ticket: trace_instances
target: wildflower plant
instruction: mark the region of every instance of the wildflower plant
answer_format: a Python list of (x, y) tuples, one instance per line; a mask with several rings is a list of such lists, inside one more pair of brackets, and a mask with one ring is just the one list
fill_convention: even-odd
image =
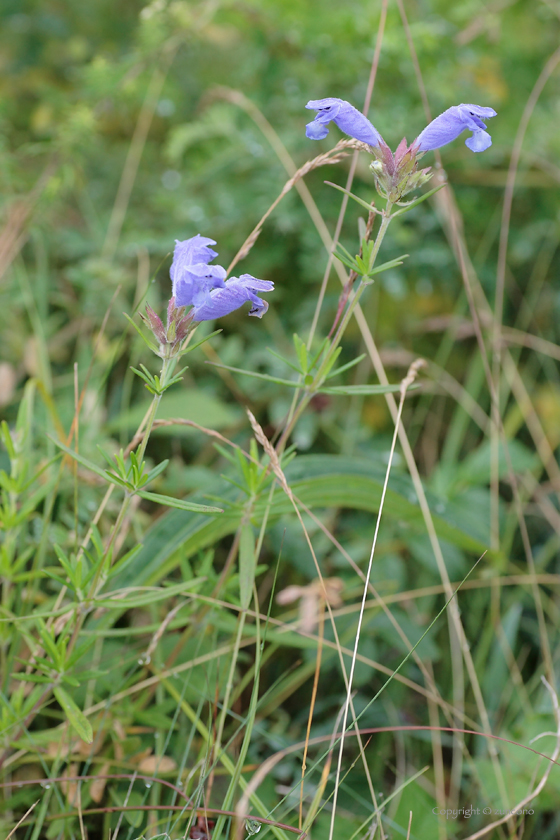
[[(331, 121), (350, 138), (294, 173), (279, 198), (312, 169), (341, 160), (351, 149), (369, 155), (372, 184), (384, 203), (380, 207), (332, 184), (368, 212), (360, 240), (352, 251), (338, 245), (334, 256), (350, 270), (326, 334), (305, 341), (294, 333), (293, 350), (269, 352), (285, 369), (285, 376), (225, 365), (212, 359), (215, 367), (291, 391), (292, 399), (286, 419), (269, 434), (249, 410), (247, 419), (254, 435), (247, 450), (208, 427), (197, 427), (212, 439), (230, 470), (215, 491), (185, 499), (153, 492), (168, 466), (168, 459), (152, 465), (146, 453), (164, 394), (183, 380), (179, 362), (220, 330), (196, 340), (199, 325), (236, 313), (263, 319), (274, 300), (274, 283), (247, 273), (232, 276), (217, 262), (216, 241), (201, 233), (176, 241), (170, 268), (169, 299), (165, 315), (147, 304), (139, 319), (126, 316), (158, 362), (158, 374), (142, 363), (132, 369), (152, 397), (149, 407), (129, 445), (112, 455), (99, 448), (103, 466), (84, 456), (70, 438), (52, 438), (59, 454), (60, 475), (65, 464), (72, 463), (107, 488), (103, 500), (88, 523), (76, 521), (74, 546), (51, 545), (57, 564), (44, 566), (44, 577), (58, 587), (47, 619), (36, 615), (15, 660), (23, 666), (15, 677), (22, 685), (2, 707), (3, 759), (10, 762), (35, 734), (32, 726), (54, 698), (62, 724), (52, 728), (52, 739), (64, 728), (69, 755), (79, 755), (72, 737), (93, 746), (86, 760), (114, 760), (129, 768), (118, 743), (125, 726), (118, 717), (109, 724), (111, 695), (94, 704), (88, 686), (98, 678), (90, 650), (104, 631), (119, 633), (116, 623), (128, 610), (141, 609), (154, 619), (153, 636), (144, 654), (130, 664), (122, 691), (126, 699), (134, 672), (154, 665), (142, 686), (155, 688), (154, 703), (121, 715), (136, 735), (149, 724), (164, 734), (159, 722), (169, 709), (161, 699), (167, 694), (178, 705), (162, 751), (142, 758), (157, 777), (180, 712), (193, 724), (192, 737), (201, 746), (193, 769), (172, 761), (166, 765), (175, 773), (172, 807), (182, 811), (174, 824), (169, 815), (165, 835), (183, 819), (180, 836), (210, 840), (261, 833), (262, 828), (285, 840), (287, 830), (305, 837), (326, 800), (326, 772), (304, 812), (307, 745), (303, 754), (298, 829), (274, 819), (276, 810), (256, 794), (258, 771), (249, 784), (245, 778), (259, 711), (268, 697), (261, 695), (259, 681), (270, 617), (263, 621), (256, 584), (268, 521), (293, 511), (305, 534), (317, 575), (309, 584), (282, 588), (274, 603), (286, 605), (300, 600), (300, 630), (305, 636), (318, 632), (322, 650), (327, 613), (337, 648), (342, 649), (331, 609), (343, 609), (345, 583), (338, 577), (324, 577), (300, 510), (331, 505), (334, 484), (338, 506), (347, 505), (348, 473), (328, 475), (326, 467), (300, 457), (291, 437), (301, 418), (320, 394), (332, 399), (397, 393), (400, 397), (387, 470), (380, 483), (357, 469), (356, 508), (368, 504), (377, 517), (373, 547), (365, 579), (365, 600), (405, 396), (423, 365), (419, 359), (401, 384), (333, 384), (333, 380), (359, 364), (363, 355), (340, 365), (344, 336), (362, 296), (378, 274), (402, 265), (408, 254), (380, 263), (380, 253), (390, 224), (444, 187), (443, 183), (418, 195), (435, 173), (420, 164), (426, 154), (457, 139), (464, 130), (471, 132), (465, 143), (472, 152), (483, 152), (492, 144), (485, 121), (497, 115), (493, 108), (462, 104), (450, 107), (424, 128), (410, 145), (404, 138), (393, 151), (367, 117), (343, 99), (310, 100), (306, 107), (317, 115), (306, 127), (306, 137), (317, 142), (327, 138)], [(10, 535), (2, 546), (2, 569), (16, 582), (28, 557), (16, 559), (21, 513), (30, 503), (24, 497), (30, 479), (20, 465), (26, 442), (26, 418), (33, 414), (34, 389), (28, 387), (14, 431), (2, 424), (2, 439), (10, 460), (10, 472), (0, 472), (2, 523)], [(146, 536), (146, 546), (128, 536), (139, 500), (166, 508), (187, 519), (161, 517)], [(192, 671), (224, 656), (229, 657), (226, 673), (217, 674), (210, 727), (191, 702), (206, 702), (207, 674), (188, 684)], [(354, 653), (346, 680), (346, 701), (336, 729), (345, 733), (351, 714), (355, 725), (388, 683), (356, 714), (351, 702), (364, 600), (354, 635)], [(399, 516), (414, 521), (419, 512), (411, 484), (407, 493), (394, 491), (393, 502)], [(438, 522), (462, 546), (482, 552), (486, 548), (458, 525), (441, 518)], [(181, 633), (180, 644), (153, 663), (163, 636), (174, 620)], [(213, 549), (223, 536), (232, 536), (231, 548), (219, 574), (213, 565)], [(245, 679), (236, 680), (241, 651), (249, 637), (256, 650)], [(219, 608), (222, 625), (236, 628), (224, 649), (219, 646), (221, 625), (206, 616)], [(248, 256), (268, 212), (241, 248), (233, 264)], [(157, 586), (172, 555), (182, 576)], [(139, 807), (156, 813), (165, 809), (151, 791)], [(330, 836), (336, 810), (344, 735), (341, 739)], [(242, 715), (230, 713), (246, 689), (250, 696)], [(301, 497), (295, 495), (290, 479), (299, 468)], [(211, 808), (214, 780), (221, 796), (220, 808)], [(161, 618), (154, 605), (178, 600)], [(82, 801), (77, 812), (64, 815), (81, 825)], [(161, 535), (167, 527), (166, 556), (160, 555)], [(185, 671), (188, 677), (180, 691), (173, 681)], [(104, 795), (97, 790), (85, 805), (98, 804)], [(329, 767), (335, 738), (322, 758)], [(175, 661), (190, 644), (189, 652), (175, 669)], [(314, 693), (306, 736), (312, 730)], [(320, 668), (319, 653), (314, 687), (316, 693)], [(274, 645), (284, 636), (274, 627)], [(107, 730), (118, 744), (108, 746)], [(66, 791), (72, 780), (68, 761)], [(131, 790), (138, 773), (129, 774)], [(183, 417), (167, 421), (179, 425)], [(236, 762), (230, 748), (235, 741)]]
[[(39, 620), (37, 638), (20, 680), (36, 686), (15, 710), (4, 710), (5, 725), (15, 727), (16, 739), (24, 733), (17, 721), (24, 720), (27, 728), (52, 692), (77, 736), (90, 744), (95, 734), (89, 720), (71, 695), (72, 687), (80, 685), (76, 670), (87, 649), (79, 640), (92, 610), (111, 603), (111, 594), (104, 591), (137, 558), (140, 545), (119, 556), (120, 545), (134, 498), (201, 516), (220, 517), (224, 511), (224, 498), (217, 499), (220, 507), (152, 492), (151, 486), (166, 469), (167, 460), (148, 468), (146, 450), (163, 394), (180, 382), (186, 368), (176, 371), (178, 361), (220, 331), (216, 330), (198, 342), (192, 340), (199, 323), (222, 318), (250, 304), (248, 314), (261, 319), (270, 305), (262, 295), (274, 292), (274, 283), (245, 274), (228, 278), (226, 269), (215, 262), (214, 240), (200, 233), (176, 242), (170, 269), (171, 291), (165, 320), (148, 304), (140, 317), (151, 338), (130, 316), (126, 316), (152, 353), (161, 360), (161, 371), (154, 375), (144, 363), (133, 369), (152, 396), (151, 405), (129, 448), (112, 456), (99, 448), (107, 467), (101, 468), (61, 440), (54, 441), (64, 456), (107, 483), (109, 496), (115, 490), (123, 495), (108, 537), (103, 541), (94, 521), (73, 554), (54, 546), (61, 570), (46, 572), (74, 600), (64, 609), (55, 629)], [(336, 255), (351, 271), (328, 335), (313, 348), (294, 334), (294, 362), (272, 350), (273, 355), (298, 374), (295, 380), (219, 365), (229, 370), (294, 389), (292, 409), (274, 448), (252, 415), (248, 416), (258, 441), (265, 447), (262, 459), (253, 440), (249, 454), (221, 452), (239, 471), (239, 481), (231, 481), (246, 494), (240, 509), (238, 596), (241, 610), (240, 625), (232, 661), (236, 661), (244, 621), (253, 596), (258, 554), (253, 529), (258, 500), (265, 491), (271, 493), (275, 479), (294, 502), (283, 472), (295, 453), (289, 443), (292, 432), (313, 398), (322, 393), (335, 397), (356, 394), (380, 394), (402, 390), (400, 385), (333, 386), (330, 381), (358, 363), (361, 357), (337, 368), (343, 336), (363, 292), (377, 274), (400, 265), (407, 255), (378, 265), (378, 254), (390, 222), (433, 193), (435, 189), (408, 203), (401, 199), (430, 181), (431, 170), (417, 168), (423, 153), (453, 140), (464, 127), (474, 132), (468, 147), (480, 152), (490, 141), (480, 117), (494, 116), (492, 109), (458, 105), (433, 121), (409, 147), (404, 139), (394, 154), (368, 119), (346, 101), (330, 98), (307, 103), (318, 114), (305, 130), (309, 139), (325, 139), (331, 120), (374, 158), (370, 167), (378, 193), (387, 201), (383, 211), (349, 193), (369, 214), (357, 255), (339, 247)], [(228, 689), (225, 694), (213, 751), (219, 756), (229, 701)], [(17, 444), (5, 425), (2, 434), (17, 475)], [(219, 838), (225, 826), (223, 814), (212, 827), (212, 837)], [(232, 807), (236, 775), (223, 802), (224, 810)], [(178, 587), (182, 593), (200, 584), (195, 577)], [(258, 681), (253, 688), (252, 715), (258, 692)], [(251, 730), (249, 726), (242, 751), (247, 751)], [(144, 603), (142, 597), (128, 600), (127, 605)], [(4, 486), (11, 488), (16, 479), (4, 478)], [(325, 156), (324, 162), (341, 159)], [(381, 221), (374, 237), (376, 219)], [(251, 246), (241, 251), (245, 257)], [(12, 752), (8, 745), (4, 757)]]
[[(357, 16), (343, 4), (322, 4), (320, 14), (294, 3), (250, 4), (145, 0), (142, 11), (92, 0), (85, 16), (58, 2), (44, 27), (9, 3), (0, 12), (9, 84), (4, 86), (1, 122), (0, 298), (4, 306), (0, 368), (0, 837), (33, 840), (202, 840), (462, 837), (539, 838), (554, 834), (560, 803), (555, 777), (560, 759), (560, 711), (554, 690), (558, 656), (558, 388), (554, 273), (558, 260), (558, 230), (549, 214), (555, 169), (554, 84), (559, 62), (552, 5), (498, 4), (489, 27), (472, 8), (398, 4), (407, 35), (400, 36), (397, 10), (382, 8), (375, 52), (375, 111), (329, 96), (346, 79), (357, 91), (372, 42), (372, 8)], [(462, 90), (471, 78), (489, 94), (453, 94), (433, 121), (417, 119), (417, 95), (402, 75), (413, 40), (430, 97)], [(445, 171), (433, 162), (459, 156), (456, 202), (444, 193)], [(491, 151), (495, 110), (500, 110), (501, 137), (516, 137), (508, 167), (508, 143)], [(406, 128), (407, 141), (394, 133), (394, 114)], [(461, 583), (477, 558), (482, 558), (468, 586)], [(498, 254), (494, 302), (491, 261)], [(433, 213), (423, 204), (438, 189)], [(503, 208), (499, 186), (507, 169)]]

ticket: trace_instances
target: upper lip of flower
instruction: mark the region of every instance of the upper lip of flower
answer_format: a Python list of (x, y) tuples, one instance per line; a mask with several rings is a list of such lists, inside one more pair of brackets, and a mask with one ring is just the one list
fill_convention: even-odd
[(330, 97), (319, 100), (311, 100), (306, 104), (306, 108), (317, 112), (314, 120), (307, 125), (306, 135), (311, 139), (323, 139), (328, 133), (327, 125), (331, 120), (346, 134), (374, 147), (383, 142), (381, 136), (365, 115), (345, 100)]

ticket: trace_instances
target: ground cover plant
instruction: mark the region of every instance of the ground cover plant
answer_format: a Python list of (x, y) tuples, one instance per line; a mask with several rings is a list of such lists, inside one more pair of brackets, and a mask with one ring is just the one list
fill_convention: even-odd
[(0, 834), (8, 838), (325, 838), (556, 838), (560, 828), (560, 711), (558, 703), (559, 465), (558, 207), (559, 11), (555, 3), (457, 4), (242, 2), (65, 3), (30, 1), (2, 5), (0, 298), (3, 308), (0, 372), (0, 657)]

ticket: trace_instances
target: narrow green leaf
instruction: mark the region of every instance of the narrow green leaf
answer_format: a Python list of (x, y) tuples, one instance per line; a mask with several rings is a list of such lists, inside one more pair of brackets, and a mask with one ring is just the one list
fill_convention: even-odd
[(379, 215), (383, 215), (383, 213), (372, 206), (367, 202), (340, 186), (329, 181), (325, 181), (324, 183), (330, 186), (347, 195), (359, 204), (368, 210), (373, 212)]
[(10, 460), (13, 461), (16, 459), (16, 454), (9, 428), (7, 422), (3, 419), (1, 426), (2, 439), (7, 450)]
[(186, 349), (182, 350), (179, 356), (182, 356), (192, 351), (200, 346), (214, 336), (222, 332), (222, 329), (217, 329), (204, 338), (199, 341), (191, 346), (189, 345)]
[(127, 313), (123, 313), (124, 316), (128, 321), (134, 328), (138, 334), (153, 353), (159, 354), (159, 348), (150, 341), (144, 334), (140, 328)]
[(136, 555), (142, 548), (142, 544), (139, 544), (132, 549), (128, 552), (117, 562), (112, 566), (108, 574), (108, 579), (109, 579), (119, 572), (120, 572), (133, 560)]
[(246, 610), (250, 605), (255, 575), (256, 563), (255, 543), (253, 531), (250, 523), (242, 523), (240, 531), (239, 556), (239, 572), (240, 600), (241, 608)]
[(409, 203), (408, 205), (397, 211), (393, 212), (391, 217), (394, 218), (403, 214), (407, 212), (415, 207), (436, 193), (448, 184), (445, 183), (438, 186), (424, 194), (417, 199)]
[(325, 378), (326, 380), (334, 377), (350, 369), (356, 365), (365, 358), (367, 354), (364, 353), (357, 357), (352, 361), (329, 373)]
[(401, 386), (399, 385), (357, 385), (341, 386), (323, 387), (318, 390), (321, 392), (336, 395), (372, 395), (398, 392)]
[(303, 373), (297, 366), (287, 359), (280, 354), (273, 350), (269, 347), (267, 347), (266, 350), (272, 354), (275, 357), (290, 367), (299, 374)]
[(196, 587), (204, 582), (205, 578), (199, 577), (171, 586), (147, 588), (139, 592), (127, 587), (128, 591), (122, 590), (108, 593), (108, 597), (101, 598), (92, 602), (96, 607), (111, 608), (121, 610), (142, 607), (161, 600), (173, 598), (186, 592)]
[(53, 689), (54, 695), (65, 713), (68, 720), (83, 741), (87, 743), (92, 743), (93, 739), (93, 733), (91, 724), (68, 693), (62, 687), (58, 686)]
[(327, 335), (320, 344), (318, 350), (316, 354), (311, 362), (309, 369), (313, 370), (325, 348), (329, 342), (329, 338)]
[(146, 474), (145, 480), (142, 486), (152, 481), (163, 472), (169, 463), (169, 459), (166, 459), (159, 464)]
[(69, 582), (47, 568), (42, 569), (44, 575), (50, 578), (55, 580), (63, 586), (68, 586)]
[(10, 676), (15, 679), (28, 682), (45, 684), (47, 683), (51, 683), (52, 679), (46, 676), (39, 674), (31, 674), (15, 673)]
[(114, 473), (111, 473), (108, 469), (105, 472), (105, 477), (112, 483), (123, 488), (128, 490), (133, 489), (133, 485), (126, 481), (121, 478)]
[(42, 619), (38, 619), (38, 629), (44, 649), (51, 656), (52, 662), (56, 665), (60, 665), (60, 652), (54, 640)]
[(51, 436), (49, 435), (50, 438), (56, 446), (87, 469), (105, 480), (107, 480), (114, 484), (121, 484), (120, 479), (115, 481), (115, 477), (106, 471), (102, 469), (93, 463)]
[(355, 259), (343, 256), (335, 250), (333, 254), (336, 258), (353, 271), (360, 275), (359, 267)]
[(308, 360), (307, 349), (305, 344), (301, 338), (294, 332), (293, 339), (294, 347), (300, 363), (301, 371), (305, 374), (308, 370)]
[(237, 368), (214, 362), (207, 361), (206, 364), (209, 364), (218, 368), (229, 370), (229, 371), (243, 374), (274, 383), (296, 388), (304, 388), (305, 385), (296, 381), (292, 381), (264, 374)]
[(368, 270), (367, 275), (369, 277), (382, 272), (401, 265), (404, 259), (408, 258), (409, 254), (404, 254), (393, 260), (387, 262), (377, 267)]
[(132, 367), (130, 369), (144, 381), (146, 386), (151, 393), (155, 393), (159, 390), (154, 378), (150, 375), (144, 373), (136, 368)]
[(155, 503), (188, 511), (192, 511), (198, 513), (206, 513), (208, 514), (223, 513), (223, 510), (218, 508), (194, 503), (168, 496), (142, 491), (136, 494), (142, 498)]

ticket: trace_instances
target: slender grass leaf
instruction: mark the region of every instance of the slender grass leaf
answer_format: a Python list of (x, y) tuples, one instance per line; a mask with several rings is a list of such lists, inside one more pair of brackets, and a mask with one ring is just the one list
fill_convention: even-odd
[(255, 542), (253, 531), (250, 523), (241, 524), (239, 550), (239, 571), (240, 601), (242, 609), (248, 609), (250, 604), (255, 576), (256, 563)]

